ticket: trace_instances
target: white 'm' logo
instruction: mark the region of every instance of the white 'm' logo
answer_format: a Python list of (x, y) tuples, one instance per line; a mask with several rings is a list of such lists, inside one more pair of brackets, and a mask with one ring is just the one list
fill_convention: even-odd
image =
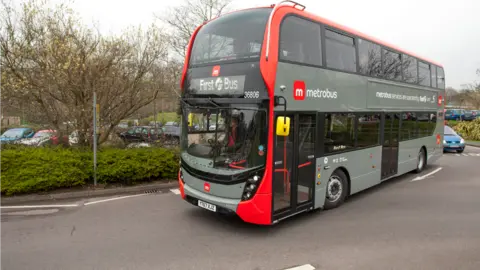
[(303, 97), (304, 93), (303, 89), (297, 88), (295, 91), (295, 96), (299, 97)]

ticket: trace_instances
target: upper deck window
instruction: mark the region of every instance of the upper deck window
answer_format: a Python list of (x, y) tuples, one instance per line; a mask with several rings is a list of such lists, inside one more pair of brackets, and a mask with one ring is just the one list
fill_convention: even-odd
[(201, 28), (198, 33), (194, 41), (190, 61), (190, 65), (197, 65), (214, 64), (226, 61), (244, 61), (250, 59), (257, 59), (260, 57), (261, 49), (268, 19), (272, 9), (270, 8), (259, 8), (235, 12), (221, 17), (212, 21)]
[(440, 67), (437, 67), (437, 84), (438, 88), (442, 89), (446, 88), (445, 87), (444, 69)]
[(436, 66), (433, 66), (432, 64), (431, 73), (431, 79), (432, 87), (437, 88), (437, 71)]
[(336, 32), (329, 30), (325, 30), (326, 42), (326, 57), (327, 67), (352, 72), (356, 72), (356, 54), (355, 47), (354, 38)]
[(384, 49), (384, 58), (382, 68), (383, 77), (390, 80), (402, 80), (402, 69), (401, 67), (402, 63), (401, 58), (399, 53), (396, 53), (392, 51)]
[(378, 77), (381, 73), (381, 46), (362, 39), (358, 39), (359, 61), (359, 66), (360, 68), (359, 72), (366, 75)]
[(321, 65), (322, 61), (321, 54), (321, 42), (320, 25), (310, 21), (289, 15), (282, 24), (280, 36), (280, 49), (279, 56), (280, 60), (283, 60), (313, 65)]
[(417, 83), (418, 79), (417, 62), (417, 60), (413, 57), (403, 54), (403, 59), (402, 63), (403, 67), (403, 79), (405, 82), (412, 83)]
[(420, 85), (425, 86), (431, 86), (430, 80), (431, 78), (430, 69), (430, 65), (426, 63), (420, 61), (418, 62), (419, 66), (419, 81)]

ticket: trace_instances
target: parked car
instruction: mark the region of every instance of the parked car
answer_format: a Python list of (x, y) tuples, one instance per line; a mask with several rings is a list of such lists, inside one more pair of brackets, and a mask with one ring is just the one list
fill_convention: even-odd
[(163, 133), (162, 129), (148, 126), (137, 126), (132, 128), (125, 132), (120, 133), (119, 135), (122, 140), (126, 143), (143, 142), (149, 142), (161, 139), (163, 138)]
[(466, 121), (472, 121), (476, 119), (476, 115), (473, 111), (469, 110), (464, 110), (463, 120)]
[(458, 121), (463, 120), (464, 113), (463, 111), (465, 110), (461, 109), (447, 109), (445, 112), (445, 120), (454, 120)]
[(472, 110), (473, 115), (474, 113), (475, 118), (480, 118), (480, 110)]
[(465, 148), (465, 142), (461, 135), (454, 131), (451, 127), (447, 126), (444, 126), (444, 135), (443, 148), (444, 152), (447, 151), (455, 151), (459, 153), (463, 152)]
[(167, 122), (162, 128), (163, 131), (165, 136), (170, 139), (173, 139), (178, 140), (180, 136), (181, 132), (181, 126), (176, 122)]
[(61, 143), (65, 143), (65, 145), (68, 141), (68, 136), (63, 136), (63, 137), (62, 141), (57, 134), (56, 130), (40, 130), (35, 133), (33, 137), (29, 138), (25, 138), (17, 141), (16, 143), (19, 144), (27, 145), (32, 146), (41, 146), (49, 144), (54, 145), (58, 145)]
[(3, 133), (0, 137), (0, 141), (2, 144), (7, 143), (12, 143), (19, 140), (27, 138), (30, 138), (34, 136), (34, 130), (31, 128), (12, 128), (14, 129), (9, 129)]

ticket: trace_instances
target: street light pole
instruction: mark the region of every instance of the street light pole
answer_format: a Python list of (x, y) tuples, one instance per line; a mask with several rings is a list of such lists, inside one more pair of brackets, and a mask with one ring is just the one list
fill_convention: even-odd
[(154, 98), (153, 103), (153, 108), (154, 120), (155, 130), (157, 127), (157, 119), (156, 104), (156, 98)]
[(93, 156), (94, 174), (94, 185), (96, 188), (97, 184), (97, 109), (96, 92), (94, 92), (93, 95), (93, 152), (94, 158)]

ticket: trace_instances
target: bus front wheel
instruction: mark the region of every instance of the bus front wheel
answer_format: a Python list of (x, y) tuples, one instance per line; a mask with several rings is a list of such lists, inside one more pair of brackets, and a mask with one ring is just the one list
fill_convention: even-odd
[(327, 183), (326, 189), (325, 208), (326, 210), (335, 208), (341, 205), (344, 201), (347, 195), (348, 189), (348, 184), (347, 177), (344, 172), (340, 170), (336, 170), (330, 177)]

